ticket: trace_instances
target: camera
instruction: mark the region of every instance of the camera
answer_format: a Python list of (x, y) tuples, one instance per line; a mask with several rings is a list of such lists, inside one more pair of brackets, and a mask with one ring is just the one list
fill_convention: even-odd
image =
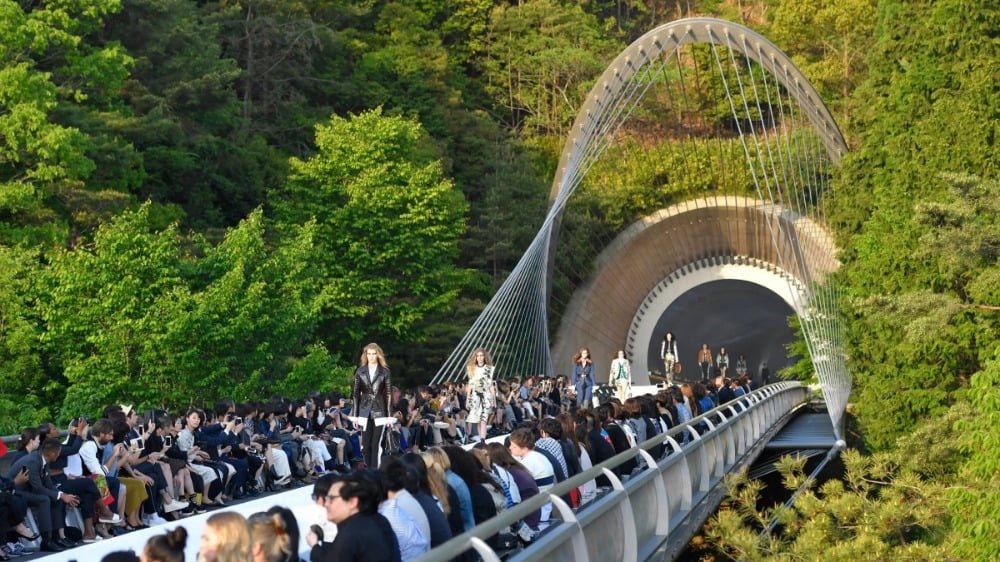
[(85, 423), (89, 423), (89, 419), (85, 416), (79, 416), (74, 418), (73, 418), (70, 423), (70, 427), (75, 427), (79, 426), (81, 421)]

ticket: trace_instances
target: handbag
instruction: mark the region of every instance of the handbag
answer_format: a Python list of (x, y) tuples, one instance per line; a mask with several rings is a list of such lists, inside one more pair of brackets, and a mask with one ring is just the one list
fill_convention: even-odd
[(383, 432), (382, 455), (400, 452), (401, 450), (401, 438), (399, 430), (394, 425), (386, 428)]

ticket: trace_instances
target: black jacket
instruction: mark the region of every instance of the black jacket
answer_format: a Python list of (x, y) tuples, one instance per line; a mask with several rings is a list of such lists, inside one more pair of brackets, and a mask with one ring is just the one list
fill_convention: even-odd
[(388, 409), (391, 398), (391, 380), (389, 368), (380, 366), (376, 368), (374, 380), (369, 380), (368, 365), (362, 365), (355, 371), (352, 395), (354, 416), (364, 418), (371, 417), (385, 417), (389, 415)]
[(401, 558), (398, 541), (390, 524), (382, 515), (357, 513), (338, 524), (338, 533), (333, 543), (320, 543), (313, 547), (310, 556), (311, 562), (400, 562)]

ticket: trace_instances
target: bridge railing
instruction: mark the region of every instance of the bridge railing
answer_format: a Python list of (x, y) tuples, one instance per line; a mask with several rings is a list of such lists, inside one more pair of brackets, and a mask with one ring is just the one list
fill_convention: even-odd
[[(484, 540), (501, 531), (549, 502), (553, 503), (553, 519), (550, 526), (521, 551), (508, 556), (508, 560), (538, 560), (576, 562), (618, 560), (644, 560), (658, 553), (673, 559), (725, 496), (724, 475), (752, 463), (766, 443), (809, 399), (809, 389), (796, 382), (782, 382), (763, 387), (740, 399), (718, 407), (556, 485), (548, 492), (521, 503), (430, 551), (417, 561), (424, 562), (449, 560), (472, 548), (487, 562), (501, 560)], [(571, 490), (603, 474), (612, 483), (612, 489), (575, 511), (560, 498)], [(616, 477), (612, 469), (638, 456), (643, 458), (648, 468), (625, 480)], [(649, 450), (666, 444), (662, 458), (654, 459)]]

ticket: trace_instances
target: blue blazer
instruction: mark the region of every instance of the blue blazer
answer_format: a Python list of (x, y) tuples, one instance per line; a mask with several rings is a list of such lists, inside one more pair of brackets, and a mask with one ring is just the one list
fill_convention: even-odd
[(589, 361), (585, 367), (581, 367), (580, 363), (574, 363), (574, 368), (571, 382), (575, 387), (582, 388), (589, 386), (595, 386), (596, 382), (593, 362)]

